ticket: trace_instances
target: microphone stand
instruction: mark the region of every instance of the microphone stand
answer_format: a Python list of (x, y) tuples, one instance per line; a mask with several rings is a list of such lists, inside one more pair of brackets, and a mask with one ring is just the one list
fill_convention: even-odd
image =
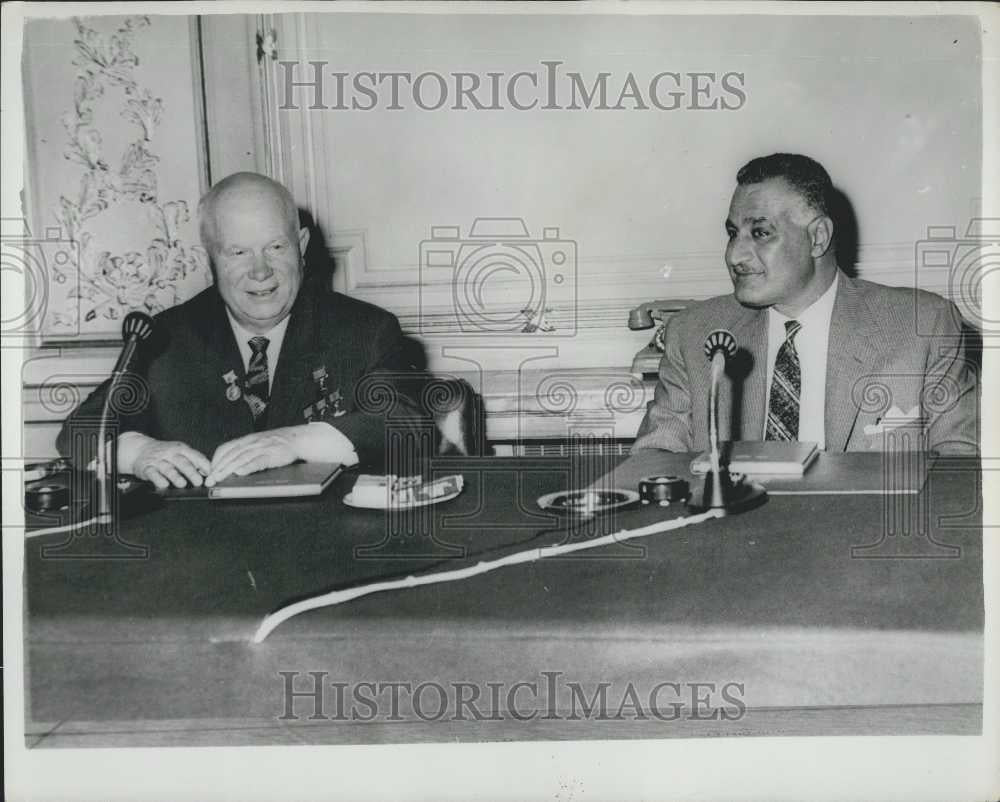
[[(711, 509), (725, 509), (726, 505), (724, 497), (722, 471), (720, 462), (718, 426), (718, 384), (725, 367), (725, 351), (717, 350), (711, 360), (711, 376), (709, 410), (710, 470), (711, 483), (706, 479), (705, 495), (709, 494), (709, 483), (711, 486), (710, 499), (703, 498), (703, 505)], [(727, 470), (725, 479), (729, 479)]]
[[(107, 436), (108, 421), (112, 408), (111, 400), (118, 387), (125, 372), (116, 366), (103, 402), (98, 431), (98, 447), (96, 467), (98, 486), (98, 508), (97, 521), (99, 525), (106, 525), (111, 523), (113, 516), (111, 497), (108, 488), (109, 475), (114, 480), (117, 475), (117, 447), (109, 447)], [(137, 343), (133, 340), (126, 343), (119, 364), (127, 365), (135, 351)]]
[(734, 484), (727, 468), (722, 465), (718, 426), (718, 387), (725, 369), (727, 358), (736, 353), (736, 340), (730, 332), (723, 330), (716, 330), (709, 335), (705, 343), (705, 351), (711, 362), (711, 373), (709, 395), (709, 471), (705, 476), (700, 503), (693, 502), (688, 505), (693, 512), (715, 510), (724, 515), (744, 511), (766, 501), (766, 491), (761, 485), (746, 481)]
[(134, 360), (140, 342), (149, 337), (153, 324), (151, 319), (143, 313), (133, 312), (125, 317), (123, 324), (123, 347), (112, 373), (107, 392), (103, 402), (98, 431), (98, 446), (96, 460), (96, 467), (98, 487), (98, 505), (97, 522), (99, 526), (111, 524), (113, 519), (112, 500), (108, 485), (109, 476), (114, 483), (117, 479), (117, 447), (109, 447), (107, 440), (108, 421), (113, 409), (112, 400)]

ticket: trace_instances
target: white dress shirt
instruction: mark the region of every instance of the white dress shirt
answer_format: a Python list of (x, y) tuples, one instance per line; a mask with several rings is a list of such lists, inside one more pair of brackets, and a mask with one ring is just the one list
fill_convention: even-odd
[[(818, 443), (820, 449), (825, 448), (825, 429), (826, 379), (830, 323), (839, 280), (839, 270), (828, 289), (810, 306), (794, 318), (787, 317), (776, 310), (773, 306), (768, 308), (768, 332), (767, 375), (765, 405), (769, 402), (775, 362), (779, 349), (786, 339), (785, 322), (796, 319), (802, 326), (793, 341), (800, 361), (801, 381), (798, 440)], [(766, 437), (767, 417), (766, 413), (762, 438)]]

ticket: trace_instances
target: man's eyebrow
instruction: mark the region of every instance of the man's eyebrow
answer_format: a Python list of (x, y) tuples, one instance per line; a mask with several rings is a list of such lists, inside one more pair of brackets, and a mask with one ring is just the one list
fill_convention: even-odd
[[(743, 218), (743, 223), (753, 225), (763, 223), (769, 223), (770, 219), (766, 216), (753, 217), (747, 216)], [(724, 225), (728, 228), (730, 227), (737, 228), (736, 224), (730, 219), (727, 218)]]

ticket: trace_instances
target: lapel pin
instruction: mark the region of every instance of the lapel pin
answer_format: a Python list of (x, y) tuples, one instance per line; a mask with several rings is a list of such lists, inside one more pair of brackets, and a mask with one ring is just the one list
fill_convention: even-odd
[(312, 371), (312, 378), (317, 387), (317, 393), (319, 397), (325, 397), (327, 394), (327, 383), (328, 373), (325, 365), (322, 365)]
[(236, 402), (241, 398), (242, 394), (241, 390), (238, 384), (238, 378), (236, 372), (231, 370), (221, 376), (223, 380), (227, 384), (226, 393), (226, 398), (231, 402)]
[(340, 417), (346, 414), (346, 410), (342, 407), (343, 397), (339, 388), (329, 397), (333, 407), (333, 413), (334, 417)]

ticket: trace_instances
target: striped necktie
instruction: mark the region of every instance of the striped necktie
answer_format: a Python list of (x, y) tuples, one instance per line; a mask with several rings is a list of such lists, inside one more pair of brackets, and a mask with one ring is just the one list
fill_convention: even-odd
[(798, 321), (790, 320), (785, 323), (786, 338), (777, 352), (770, 390), (765, 440), (786, 441), (794, 441), (798, 439), (801, 384), (801, 374), (799, 357), (794, 344), (794, 337), (802, 327)]
[(252, 351), (246, 374), (246, 385), (244, 397), (253, 415), (255, 431), (263, 428), (266, 422), (266, 412), (269, 399), (269, 374), (267, 354), (268, 338), (261, 336), (256, 336), (247, 341)]

